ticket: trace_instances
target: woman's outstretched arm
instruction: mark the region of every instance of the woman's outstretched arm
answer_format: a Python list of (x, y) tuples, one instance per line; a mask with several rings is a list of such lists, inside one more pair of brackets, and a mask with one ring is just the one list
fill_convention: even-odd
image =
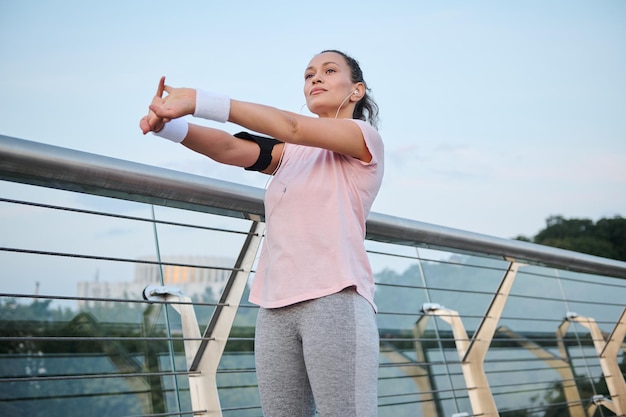
[[(259, 157), (260, 151), (259, 145), (254, 142), (238, 138), (224, 131), (194, 124), (189, 124), (189, 130), (187, 135), (181, 144), (194, 151), (203, 154), (218, 162), (245, 168), (254, 165)], [(272, 150), (272, 158), (268, 167), (260, 171), (267, 174), (273, 173), (277, 168), (284, 144), (278, 143)]]
[[(354, 157), (368, 163), (371, 159), (371, 155), (366, 145), (360, 129), (353, 121), (344, 119), (318, 118), (305, 116), (282, 110), (269, 106), (230, 99), (226, 97), (221, 97), (209, 103), (209, 113), (224, 114), (224, 118), (218, 121), (230, 121), (243, 127), (275, 138), (283, 142), (318, 147)], [(142, 130), (148, 129), (152, 130), (159, 125), (159, 121), (169, 120), (192, 114), (197, 115), (197, 90), (189, 88), (174, 88), (164, 84), (164, 78), (161, 78), (158, 91), (150, 107), (151, 119), (146, 121)], [(168, 93), (166, 97), (162, 97), (163, 92)]]
[[(181, 130), (177, 132), (180, 136), (174, 141), (179, 142), (188, 148), (204, 155), (218, 162), (230, 165), (239, 166), (244, 168), (252, 166), (259, 157), (259, 146), (254, 142), (237, 138), (229, 133), (222, 130), (188, 123), (182, 120), (174, 120), (186, 114), (191, 114), (195, 105), (191, 106), (190, 102), (195, 102), (195, 90), (187, 89), (171, 89), (164, 84), (164, 77), (162, 77), (155, 96), (152, 101), (151, 108), (147, 115), (140, 120), (140, 127), (143, 133), (154, 132), (159, 132), (165, 127), (166, 123), (178, 123)], [(169, 89), (176, 94), (169, 104), (173, 104), (177, 107), (168, 109), (170, 117), (164, 117), (156, 114), (152, 109), (154, 105), (158, 106), (163, 104), (162, 94)], [(274, 173), (282, 152), (283, 144), (277, 144), (272, 151), (272, 159), (268, 167), (260, 171), (266, 173)]]

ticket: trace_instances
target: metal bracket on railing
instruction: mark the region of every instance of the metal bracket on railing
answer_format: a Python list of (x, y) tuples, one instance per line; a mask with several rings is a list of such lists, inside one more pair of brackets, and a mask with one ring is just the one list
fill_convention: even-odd
[(424, 303), (420, 309), (421, 314), (426, 314), (431, 313), (439, 309), (445, 309), (445, 307), (439, 304), (435, 303)]
[(587, 410), (587, 415), (592, 416), (594, 415), (598, 407), (602, 406), (614, 413), (617, 414), (617, 411), (614, 404), (612, 400), (603, 395), (599, 394), (593, 396), (590, 404)]
[(143, 291), (142, 295), (143, 295), (144, 300), (151, 301), (165, 301), (168, 295), (182, 297), (183, 295), (182, 291), (176, 287), (162, 286), (152, 285), (148, 285)]
[(159, 301), (168, 302), (180, 314), (183, 334), (185, 355), (188, 368), (193, 361), (201, 342), (201, 334), (192, 301), (189, 297), (185, 297), (180, 289), (176, 287), (152, 285), (148, 285), (143, 292), (143, 299), (154, 302)]
[(599, 394), (600, 395), (594, 395), (592, 398), (592, 402), (597, 405), (600, 405), (605, 402), (612, 402), (603, 395)]

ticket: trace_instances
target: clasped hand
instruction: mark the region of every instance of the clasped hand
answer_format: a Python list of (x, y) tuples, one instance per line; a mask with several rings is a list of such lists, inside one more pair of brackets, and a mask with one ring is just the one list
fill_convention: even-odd
[[(196, 95), (196, 90), (189, 88), (176, 88), (165, 85), (165, 77), (161, 77), (156, 93), (149, 107), (149, 112), (140, 121), (140, 127), (143, 133), (154, 132), (160, 131), (166, 123), (173, 119), (194, 113), (195, 109)], [(164, 92), (168, 94), (163, 98)]]

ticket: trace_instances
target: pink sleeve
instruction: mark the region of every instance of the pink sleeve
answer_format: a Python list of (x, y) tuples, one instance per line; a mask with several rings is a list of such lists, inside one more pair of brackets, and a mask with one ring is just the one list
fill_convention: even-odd
[(375, 166), (383, 163), (384, 159), (384, 145), (381, 137), (378, 131), (368, 123), (364, 121), (356, 119), (351, 119), (358, 125), (362, 132), (366, 145), (372, 156), (372, 160), (368, 163), (364, 163), (364, 165)]

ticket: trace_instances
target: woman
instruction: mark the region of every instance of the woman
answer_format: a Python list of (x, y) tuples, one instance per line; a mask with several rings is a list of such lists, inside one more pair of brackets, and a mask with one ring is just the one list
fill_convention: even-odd
[[(375, 313), (373, 276), (364, 246), (365, 222), (382, 181), (384, 161), (382, 139), (375, 128), (378, 108), (371, 98), (358, 62), (342, 52), (328, 49), (313, 57), (304, 73), (304, 93), (309, 110), (318, 117), (309, 117), (258, 104), (239, 101), (201, 90), (165, 86), (163, 77), (148, 113), (140, 122), (141, 129), (182, 144), (217, 161), (273, 175), (265, 196), (266, 233), (249, 300), (260, 306), (255, 337), (256, 368), (263, 411), (266, 417), (310, 417), (317, 411), (323, 417), (376, 416), (377, 412), (378, 335)], [(229, 121), (264, 136), (243, 132), (234, 136), (222, 130), (190, 124), (179, 118), (188, 114), (221, 122)]]

